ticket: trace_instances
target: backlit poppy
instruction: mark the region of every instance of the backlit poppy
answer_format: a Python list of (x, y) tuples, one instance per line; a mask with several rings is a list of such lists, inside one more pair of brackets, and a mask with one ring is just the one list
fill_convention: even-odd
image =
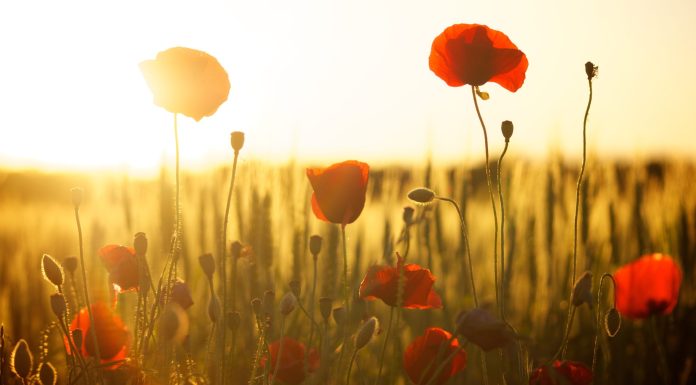
[(227, 100), (230, 88), (230, 83), (226, 72), (215, 57), (201, 51), (183, 47), (175, 47), (158, 53), (156, 59), (140, 62), (140, 68), (153, 94), (155, 104), (171, 112), (184, 114), (198, 121), (204, 117), (213, 115), (222, 103)]
[(139, 285), (139, 268), (134, 248), (112, 244), (101, 248), (98, 253), (108, 272), (110, 281), (118, 292), (123, 292), (137, 289)]
[(485, 351), (504, 347), (514, 340), (515, 334), (506, 323), (498, 319), (485, 309), (480, 308), (476, 308), (458, 315), (456, 334), (460, 334)]
[(435, 278), (431, 271), (416, 264), (409, 264), (403, 265), (403, 259), (398, 255), (397, 266), (374, 266), (370, 267), (360, 286), (359, 291), (360, 298), (370, 300), (380, 299), (390, 306), (397, 306), (397, 297), (399, 274), (399, 267), (403, 266), (403, 290), (402, 307), (406, 308), (415, 309), (442, 308), (441, 298), (433, 289)]
[(574, 385), (588, 385), (592, 383), (593, 375), (590, 369), (582, 363), (571, 361), (563, 361), (555, 360), (552, 365), (545, 365), (534, 370), (530, 377), (529, 385), (559, 385), (563, 384)]
[(455, 87), (467, 84), (474, 86), (480, 86), (490, 81), (497, 83), (513, 93), (523, 85), (528, 64), (526, 55), (516, 47), (504, 33), (491, 29), (485, 25), (471, 24), (455, 24), (445, 29), (433, 42), (429, 59), (430, 69), (450, 86)]
[[(97, 302), (92, 304), (91, 309), (95, 324), (95, 330), (100, 356), (103, 362), (115, 361), (125, 359), (129, 340), (129, 334), (121, 319), (115, 314), (111, 310), (108, 305), (102, 302)], [(82, 356), (95, 356), (96, 352), (91, 333), (92, 326), (90, 320), (87, 308), (82, 308), (70, 324), (70, 328), (71, 332), (77, 329), (81, 330), (81, 343), (78, 347)]]
[(312, 197), (312, 208), (315, 215), (321, 220), (337, 224), (346, 225), (355, 221), (361, 213), (364, 207), (369, 170), (369, 164), (352, 160), (331, 165), (327, 168), (309, 168), (305, 171), (314, 191)]
[(630, 318), (639, 319), (646, 318), (652, 315), (663, 315), (670, 314), (677, 304), (682, 277), (682, 273), (676, 262), (669, 256), (657, 253), (643, 256), (636, 260), (618, 269), (614, 276), (616, 284), (616, 307), (621, 314)]
[[(459, 344), (456, 338), (450, 341), (452, 335), (448, 332), (440, 328), (432, 327), (427, 329), (423, 335), (416, 338), (405, 350), (403, 360), (403, 365), (408, 376), (413, 383), (417, 385), (426, 384), (431, 380), (439, 366), (452, 354), (458, 349)], [(461, 350), (448, 362), (432, 384), (441, 385), (445, 383), (451, 378), (466, 367), (467, 359), (467, 351)]]
[[(289, 337), (283, 337), (282, 352), (280, 352), (280, 340), (271, 343), (268, 347), (271, 357), (271, 365), (269, 369), (269, 374), (271, 381), (274, 372), (276, 371), (276, 365), (279, 365), (276, 380), (288, 385), (297, 385), (303, 382), (307, 374), (304, 369), (304, 362), (306, 350), (303, 344)], [(318, 369), (319, 365), (319, 356), (316, 350), (312, 349), (309, 353), (308, 362), (308, 371), (311, 373)], [(266, 358), (264, 357), (261, 362), (261, 366), (264, 367), (266, 363)]]

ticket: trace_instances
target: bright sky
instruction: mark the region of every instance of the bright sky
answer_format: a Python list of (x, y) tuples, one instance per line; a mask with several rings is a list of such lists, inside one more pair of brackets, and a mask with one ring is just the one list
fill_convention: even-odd
[(588, 94), (583, 64), (589, 59), (600, 67), (588, 129), (590, 152), (631, 157), (656, 154), (691, 155), (696, 134), (696, 2), (689, 0), (643, 1), (630, 0), (562, 1), (555, 0), (467, 1), (378, 0), (138, 1), (107, 2), (63, 0), (59, 1), (0, 1), (0, 165), (18, 167), (107, 167), (126, 170), (152, 170), (173, 154), (172, 115), (155, 105), (138, 67), (140, 61), (154, 58), (158, 52), (174, 46), (196, 48), (215, 55), (228, 72), (232, 88), (229, 97), (216, 114), (199, 122), (184, 117), (180, 119), (181, 151), (185, 166), (198, 166), (230, 158), (229, 131), (245, 130), (247, 139), (242, 155), (248, 159), (283, 161), (295, 156), (301, 160), (331, 163), (351, 158), (371, 162), (423, 160), (430, 148), (436, 160), (475, 159), (483, 153), (483, 141), (468, 87), (450, 88), (428, 69), (428, 56), (433, 38), (452, 23), (479, 23), (504, 32), (527, 55), (530, 63), (526, 83), (514, 94), (493, 83), (481, 87), (492, 97), (481, 105), (495, 155), (504, 143), (498, 127), (505, 118), (516, 123), (510, 154), (546, 156), (553, 149), (572, 157), (580, 151), (582, 120)]

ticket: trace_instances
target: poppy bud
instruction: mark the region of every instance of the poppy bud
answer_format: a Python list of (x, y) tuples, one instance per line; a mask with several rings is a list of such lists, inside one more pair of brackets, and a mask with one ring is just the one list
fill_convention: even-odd
[(590, 307), (593, 305), (593, 299), (591, 291), (592, 287), (592, 273), (589, 271), (585, 271), (576, 281), (573, 288), (572, 297), (572, 304), (577, 307), (587, 302)]
[(371, 317), (362, 325), (355, 338), (355, 346), (356, 350), (360, 349), (367, 345), (371, 339), (377, 329), (378, 325), (378, 321), (376, 317)]
[(408, 194), (408, 198), (417, 203), (424, 205), (426, 205), (430, 203), (434, 200), (436, 196), (435, 192), (425, 187), (420, 187), (422, 188), (418, 188), (411, 190)]
[(219, 320), (221, 313), (221, 307), (220, 302), (218, 298), (215, 294), (213, 294), (210, 299), (208, 306), (208, 313), (210, 320), (214, 323), (215, 323)]
[(275, 295), (274, 291), (270, 290), (264, 291), (263, 308), (264, 312), (269, 316), (273, 314), (274, 307)]
[(409, 225), (413, 223), (413, 221), (414, 209), (409, 206), (405, 206), (403, 210), (402, 218), (405, 224)]
[(501, 127), (501, 131), (507, 143), (511, 137), (513, 133), (514, 127), (512, 122), (508, 120), (506, 120), (502, 122)]
[(243, 132), (237, 131), (235, 131), (231, 133), (231, 145), (236, 154), (237, 153), (238, 153), (242, 148), (244, 144), (245, 136)]
[(78, 187), (76, 187), (71, 189), (71, 195), (73, 204), (76, 208), (80, 206), (83, 200), (83, 189)]
[(56, 286), (61, 286), (64, 281), (63, 271), (61, 267), (51, 256), (47, 254), (43, 254), (41, 263), (42, 267), (42, 271), (44, 278)]
[(57, 318), (62, 319), (63, 316), (66, 310), (66, 305), (64, 296), (60, 293), (55, 293), (50, 296), (50, 302), (51, 308), (54, 314)]
[(489, 99), (490, 97), (488, 93), (484, 91), (480, 91), (478, 87), (476, 87), (476, 94), (484, 101)]
[(342, 325), (345, 320), (346, 316), (346, 311), (344, 307), (338, 307), (333, 309), (333, 318), (337, 325)]
[(215, 270), (215, 263), (213, 255), (209, 253), (199, 256), (199, 263), (205, 275), (207, 276), (208, 280), (211, 280)]
[(142, 232), (139, 232), (134, 235), (134, 243), (133, 243), (135, 251), (137, 256), (145, 256), (148, 246), (148, 241), (146, 237), (146, 234)]
[(243, 249), (243, 245), (238, 241), (236, 241), (231, 244), (231, 256), (233, 259), (234, 263), (236, 263), (236, 260), (240, 258)]
[(309, 247), (311, 254), (315, 257), (318, 255), (321, 250), (323, 238), (321, 236), (317, 235), (312, 235), (309, 240)]
[(172, 287), (171, 294), (171, 300), (175, 302), (180, 305), (182, 309), (186, 310), (194, 304), (189, 287), (184, 281), (178, 279)]
[(180, 342), (188, 335), (189, 327), (189, 323), (188, 318), (184, 310), (177, 303), (168, 303), (163, 310), (159, 320), (159, 331), (161, 336), (167, 341)]
[(252, 309), (254, 313), (257, 317), (260, 316), (261, 316), (261, 312), (262, 308), (261, 309), (262, 303), (261, 299), (257, 297), (257, 298), (252, 299), (251, 303)]
[(585, 63), (585, 71), (589, 80), (597, 76), (598, 66), (596, 66), (591, 62), (589, 61)]
[(38, 373), (39, 371), (39, 378), (42, 385), (55, 385), (57, 381), (57, 374), (55, 369), (51, 363), (47, 362), (42, 362), (39, 366)]
[(612, 307), (605, 315), (604, 324), (606, 333), (610, 337), (615, 337), (619, 331), (621, 326), (622, 320), (621, 316), (617, 309)]
[(297, 304), (297, 300), (294, 294), (288, 291), (283, 297), (280, 302), (280, 311), (282, 315), (286, 316), (290, 314), (295, 308)]
[(331, 317), (332, 304), (333, 300), (331, 298), (325, 297), (321, 297), (319, 300), (319, 306), (320, 312), (325, 322), (328, 322), (330, 315)]
[(295, 297), (299, 298), (300, 296), (301, 289), (301, 285), (299, 280), (292, 280), (291, 282), (290, 280), (289, 286), (292, 292), (295, 296)]
[(241, 323), (241, 314), (237, 311), (227, 312), (227, 328), (233, 331), (239, 328), (239, 327)]
[(64, 259), (62, 265), (65, 270), (72, 275), (73, 275), (77, 268), (78, 262), (78, 261), (77, 257), (71, 256)]
[(82, 347), (83, 340), (82, 335), (82, 330), (79, 328), (77, 328), (72, 330), (71, 335), (73, 342), (75, 346), (78, 350)]
[(10, 365), (13, 372), (22, 379), (26, 379), (31, 373), (33, 365), (33, 357), (27, 343), (24, 339), (20, 339), (15, 346), (10, 357)]

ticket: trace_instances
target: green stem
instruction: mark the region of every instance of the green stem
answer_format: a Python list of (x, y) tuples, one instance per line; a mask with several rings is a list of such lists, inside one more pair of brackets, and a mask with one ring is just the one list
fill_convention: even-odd
[[(81, 271), (83, 280), (84, 292), (90, 325), (95, 325), (90, 302), (86, 273), (84, 254), (82, 229), (79, 214), (79, 205), (75, 205), (74, 210), (76, 220), (78, 235)], [(95, 357), (98, 363), (101, 361), (100, 347), (97, 339), (95, 327), (90, 327), (90, 338), (91, 338), (95, 348)], [(98, 376), (100, 383), (103, 383), (103, 379), (101, 375)]]
[(346, 385), (349, 385), (350, 383), (350, 377), (352, 370), (352, 368), (356, 358), (358, 350), (357, 348), (354, 348), (352, 356), (350, 362), (347, 374), (346, 381)]
[(503, 159), (507, 151), (509, 143), (509, 139), (506, 139), (504, 148), (497, 163), (497, 183), (499, 200), (501, 211), (500, 240), (501, 268), (501, 286), (500, 309), (501, 319), (505, 322), (505, 268), (505, 212), (503, 195), (502, 190), (502, 179), (501, 175)]
[(452, 199), (438, 196), (434, 199), (437, 199), (451, 203), (455, 208), (457, 212), (460, 219), (460, 226), (466, 249), (469, 267), (470, 282), (471, 284), (475, 307), (478, 307), (478, 301), (476, 289), (474, 279), (473, 267), (467, 229), (465, 219), (462, 213), (458, 204)]
[[(595, 373), (596, 361), (598, 345), (598, 339), (600, 334), (601, 326), (601, 321), (602, 315), (601, 308), (604, 278), (610, 278), (615, 288), (616, 286), (613, 276), (608, 273), (604, 273), (600, 279), (597, 297), (596, 316), (596, 327), (594, 344), (593, 349), (592, 368), (592, 372)], [(611, 306), (614, 307), (615, 303)]]
[(488, 189), (492, 207), (494, 220), (494, 269), (495, 287), (496, 303), (498, 307), (500, 306), (498, 288), (497, 246), (498, 234), (498, 228), (497, 211), (492, 187), (491, 172), (490, 173), (488, 143), (487, 132), (484, 121), (483, 121), (477, 101), (476, 88), (472, 85), (472, 94), (477, 115), (483, 130), (485, 150), (485, 169)]
[[(315, 299), (317, 279), (317, 265), (318, 259), (316, 253), (313, 257), (313, 280), (311, 293), (310, 298), (310, 304), (309, 317), (311, 322), (310, 327), (310, 334), (308, 342), (308, 351), (310, 350), (313, 343), (313, 341), (315, 326), (319, 329), (319, 327), (316, 323), (314, 317), (315, 303)], [(309, 354), (306, 353), (304, 363), (305, 371), (308, 372), (309, 364)]]
[(389, 319), (386, 333), (382, 348), (381, 350), (379, 366), (378, 375), (375, 382), (375, 385), (379, 385), (381, 377), (385, 355), (388, 343), (389, 338), (391, 333), (392, 323), (394, 311), (395, 307), (390, 307)]

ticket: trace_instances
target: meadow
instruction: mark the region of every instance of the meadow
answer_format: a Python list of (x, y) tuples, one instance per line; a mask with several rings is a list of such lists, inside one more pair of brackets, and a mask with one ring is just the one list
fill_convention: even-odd
[[(350, 383), (374, 384), (391, 309), (399, 314), (386, 349), (381, 384), (408, 384), (402, 361), (404, 348), (428, 326), (454, 331), (458, 313), (474, 308), (464, 242), (456, 210), (445, 201), (418, 206), (407, 198), (409, 190), (424, 186), (459, 203), (468, 227), (473, 270), (480, 306), (495, 312), (492, 217), (483, 164), (427, 166), (394, 166), (370, 169), (365, 208), (357, 221), (346, 228), (353, 331), (357, 333), (359, 322), (374, 316), (380, 321), (375, 334), (356, 355)], [(9, 372), (9, 351), (21, 337), (27, 341), (36, 362), (51, 362), (57, 369), (60, 383), (68, 383), (69, 360), (48, 298), (56, 289), (42, 276), (42, 254), (49, 254), (60, 262), (80, 252), (70, 188), (80, 185), (85, 193), (80, 209), (87, 274), (92, 300), (113, 301), (113, 290), (97, 251), (106, 244), (132, 245), (134, 233), (145, 232), (148, 242), (147, 259), (155, 282), (166, 266), (175, 221), (173, 173), (165, 166), (157, 179), (136, 179), (122, 174), (90, 173), (57, 174), (6, 171), (0, 174), (0, 315), (3, 326), (2, 384), (23, 383)], [(672, 314), (657, 318), (654, 336), (647, 320), (624, 319), (614, 338), (599, 330), (595, 383), (655, 384), (660, 382), (659, 354), (665, 355), (670, 383), (694, 383), (696, 304), (694, 269), (696, 252), (696, 188), (691, 182), (696, 166), (686, 161), (664, 160), (626, 162), (589, 157), (580, 205), (578, 272), (591, 271), (594, 277), (592, 292), (595, 298), (600, 276), (647, 253), (660, 252), (673, 256), (684, 271), (678, 305)], [(237, 306), (236, 344), (227, 368), (227, 384), (268, 383), (265, 369), (253, 368), (261, 338), (252, 300), (260, 297), (269, 317), (265, 334), (268, 343), (279, 339), (282, 317), (285, 335), (320, 349), (322, 359), (341, 350), (341, 329), (330, 316), (323, 336), (331, 349), (322, 348), (308, 318), (310, 313), (320, 326), (319, 297), (330, 297), (333, 308), (342, 305), (340, 227), (319, 220), (313, 215), (310, 202), (312, 191), (303, 166), (294, 162), (274, 167), (241, 157), (232, 200), (227, 241), (238, 241), (245, 245), (237, 263)], [(551, 360), (563, 340), (568, 307), (577, 162), (557, 157), (546, 161), (506, 160), (501, 176), (506, 211), (504, 273), (500, 284), (507, 320), (516, 330), (515, 343), (485, 353), (472, 343), (466, 344), (467, 366), (446, 383), (527, 383), (532, 370)], [(131, 357), (118, 369), (105, 371), (107, 383), (214, 383), (218, 363), (209, 313), (210, 292), (198, 257), (210, 252), (218, 261), (230, 166), (203, 172), (181, 173), (182, 250), (177, 275), (187, 283), (194, 303), (185, 313), (189, 322), (187, 337), (167, 348), (161, 346), (142, 357)], [(436, 278), (434, 289), (442, 298), (443, 308), (423, 310), (391, 308), (382, 302), (359, 299), (357, 290), (370, 265), (395, 265), (397, 251), (409, 261), (430, 269)], [(593, 361), (597, 309), (607, 312), (614, 290), (607, 285), (599, 303), (579, 305), (568, 338), (567, 358), (590, 365)], [(138, 293), (131, 291), (116, 295), (115, 310), (132, 332), (137, 319)], [(327, 375), (324, 362), (304, 383), (345, 383), (345, 369)], [(313, 259), (308, 246), (312, 234), (324, 238), (318, 257), (316, 293), (312, 302)], [(292, 280), (299, 281), (297, 308), (286, 316), (280, 313)], [(71, 302), (83, 291), (78, 280), (66, 280), (64, 291)], [(416, 209), (408, 227), (403, 217), (405, 207)], [(482, 372), (482, 355), (486, 355), (486, 373)]]

